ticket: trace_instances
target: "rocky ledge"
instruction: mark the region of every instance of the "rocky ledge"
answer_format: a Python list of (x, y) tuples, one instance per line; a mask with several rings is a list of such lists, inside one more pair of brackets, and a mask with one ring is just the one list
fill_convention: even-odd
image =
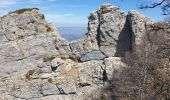
[[(89, 19), (88, 26), (88, 32), (85, 36), (78, 40), (69, 42), (61, 37), (58, 32), (56, 28), (50, 23), (46, 22), (43, 14), (37, 8), (27, 9), (21, 9), (10, 13), (0, 18), (0, 88), (0, 99), (5, 100), (68, 100), (79, 100), (90, 99), (90, 95), (100, 90), (103, 86), (103, 81), (106, 78), (110, 79), (114, 70), (120, 70), (126, 65), (121, 61), (121, 57), (125, 55), (123, 54), (128, 51), (132, 51), (134, 48), (140, 41), (142, 33), (145, 31), (145, 25), (154, 23), (152, 21), (135, 11), (129, 11), (127, 15), (116, 6), (109, 4), (104, 4), (96, 11), (92, 12), (88, 18)], [(147, 19), (147, 23), (145, 20)]]

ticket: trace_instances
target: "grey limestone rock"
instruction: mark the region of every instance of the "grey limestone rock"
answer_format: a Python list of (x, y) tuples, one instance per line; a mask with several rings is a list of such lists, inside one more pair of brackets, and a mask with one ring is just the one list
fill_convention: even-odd
[(125, 66), (126, 68), (126, 64), (122, 62), (120, 57), (112, 57), (104, 59), (104, 63), (105, 67), (104, 69), (106, 70), (108, 79), (111, 79), (113, 75), (114, 72), (117, 71), (121, 71)]
[(152, 25), (154, 22), (148, 18), (138, 12), (134, 10), (131, 10), (129, 11), (127, 17), (128, 15), (128, 20), (131, 28), (132, 30), (132, 32), (134, 36), (132, 38), (134, 42), (135, 40), (135, 44), (133, 44), (134, 46), (139, 44), (141, 40), (142, 36), (142, 34), (144, 34), (146, 30), (145, 30), (148, 25)]
[(99, 25), (100, 24), (98, 36), (98, 41), (100, 48), (101, 51), (107, 56), (114, 56), (116, 52), (116, 47), (118, 43), (119, 39), (119, 35), (121, 32), (123, 30), (126, 19), (126, 15), (120, 10), (120, 8), (114, 6), (109, 4), (106, 4), (102, 5), (99, 11), (100, 15), (100, 21)]
[[(10, 13), (0, 18), (0, 88), (0, 99), (9, 100), (70, 100), (80, 100), (89, 99), (90, 95), (94, 92), (99, 90), (102, 86), (104, 76), (103, 73), (107, 73), (108, 80), (109, 78), (110, 80), (115, 70), (120, 70), (127, 65), (122, 62), (120, 57), (124, 56), (126, 51), (132, 51), (135, 47), (140, 41), (142, 34), (145, 30), (145, 25), (154, 23), (149, 19), (140, 14), (135, 11), (129, 11), (127, 15), (116, 6), (109, 4), (103, 4), (97, 11), (93, 11), (88, 18), (88, 32), (81, 39), (69, 42), (61, 37), (58, 32), (56, 28), (52, 24), (47, 22), (44, 16), (39, 9), (35, 8), (29, 9), (21, 9)], [(29, 74), (29, 70), (35, 70), (35, 73)], [(144, 22), (146, 18), (148, 22)], [(28, 75), (29, 77), (25, 76)]]

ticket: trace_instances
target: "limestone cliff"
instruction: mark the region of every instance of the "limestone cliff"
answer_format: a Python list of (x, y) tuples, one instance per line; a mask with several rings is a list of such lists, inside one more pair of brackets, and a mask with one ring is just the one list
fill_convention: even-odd
[[(134, 11), (130, 11), (127, 15), (117, 7), (110, 4), (103, 4), (98, 10), (91, 13), (89, 17), (88, 28), (88, 32), (85, 36), (78, 40), (69, 42), (61, 37), (56, 28), (52, 24), (45, 21), (45, 16), (37, 8), (27, 9), (21, 9), (10, 13), (0, 18), (0, 88), (0, 99), (5, 100), (48, 100), (46, 99), (55, 100), (79, 100), (88, 99), (90, 94), (102, 88), (103, 78), (106, 77), (111, 78), (114, 70), (118, 70), (126, 66), (121, 61), (120, 57), (123, 56), (126, 51), (131, 51), (138, 42), (140, 42), (141, 35), (145, 30), (145, 24), (151, 24), (153, 22), (149, 20), (147, 23), (143, 20), (147, 19), (142, 15)], [(102, 73), (106, 72), (106, 74)]]

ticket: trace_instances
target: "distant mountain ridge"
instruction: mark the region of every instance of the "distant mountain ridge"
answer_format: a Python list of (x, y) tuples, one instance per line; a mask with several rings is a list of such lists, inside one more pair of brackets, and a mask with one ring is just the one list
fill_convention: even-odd
[(88, 32), (87, 27), (57, 27), (57, 28), (59, 31), (60, 35), (64, 38), (69, 41), (76, 40), (84, 36), (86, 32), (87, 33)]

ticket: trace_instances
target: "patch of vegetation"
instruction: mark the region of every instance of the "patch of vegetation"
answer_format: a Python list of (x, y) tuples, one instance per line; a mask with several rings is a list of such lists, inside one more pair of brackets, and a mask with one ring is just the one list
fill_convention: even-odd
[(43, 15), (40, 17), (43, 19), (45, 19), (45, 16)]
[(25, 75), (26, 79), (31, 80), (33, 73), (34, 75), (35, 69), (31, 69), (33, 70), (29, 70)]
[(49, 77), (48, 80), (49, 83), (52, 83), (53, 81), (53, 79)]
[(53, 56), (48, 56), (50, 57), (45, 57), (43, 58), (43, 62), (49, 62), (53, 60), (54, 59), (56, 58)]
[(71, 59), (73, 61), (78, 62), (78, 58), (69, 56), (69, 57), (62, 56), (60, 57), (62, 60)]
[(106, 6), (101, 7), (101, 11), (102, 13), (106, 13), (108, 10), (108, 8), (110, 5)]
[(35, 9), (38, 10), (40, 9), (36, 8), (23, 8), (25, 9), (20, 9), (13, 12), (12, 13), (22, 14), (27, 11), (31, 11)]
[(47, 32), (52, 32), (53, 31), (51, 27), (47, 25), (45, 25)]

